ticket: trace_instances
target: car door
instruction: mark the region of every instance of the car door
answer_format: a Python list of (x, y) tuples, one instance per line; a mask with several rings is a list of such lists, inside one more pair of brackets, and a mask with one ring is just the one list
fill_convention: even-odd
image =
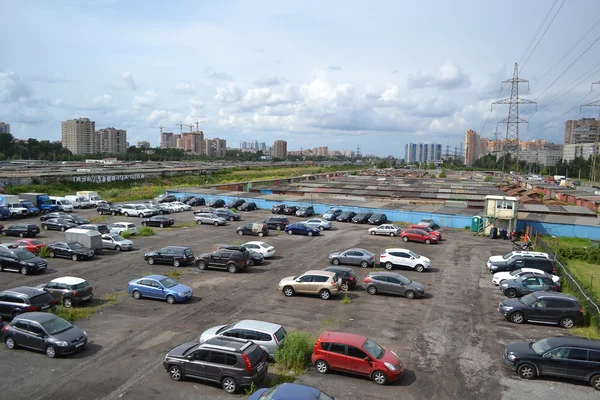
[(362, 260), (364, 256), (365, 255), (361, 252), (357, 251), (352, 251), (348, 261), (349, 264), (354, 265), (360, 265), (360, 263)]
[(395, 294), (404, 296), (406, 289), (406, 288), (397, 278), (389, 276), (387, 276), (387, 287), (389, 288), (389, 292)]
[(299, 293), (309, 293), (311, 292), (311, 288), (313, 284), (313, 276), (311, 275), (305, 275), (297, 279), (294, 285), (294, 290)]
[(152, 280), (149, 280), (151, 287), (150, 285), (150, 290), (151, 296), (149, 297), (160, 299), (164, 299), (165, 297), (165, 292), (164, 288), (160, 283), (155, 280), (151, 279)]
[(592, 363), (588, 358), (589, 349), (573, 347), (569, 349), (568, 360), (568, 371), (567, 373), (569, 377), (577, 379), (586, 379), (593, 372), (598, 371), (597, 365), (594, 370)]
[(142, 279), (137, 282), (136, 289), (139, 290), (143, 297), (152, 297), (152, 285), (150, 280), (148, 279)]
[(346, 367), (347, 360), (346, 349), (346, 345), (341, 343), (331, 342), (329, 346), (327, 362), (332, 369), (343, 371)]
[(221, 251), (216, 251), (211, 254), (211, 264), (220, 268), (224, 268), (229, 257)]
[(346, 364), (345, 369), (353, 373), (365, 376), (370, 376), (372, 368), (372, 362), (364, 360), (369, 356), (361, 349), (347, 344), (347, 353)]
[(530, 307), (525, 309), (526, 317), (528, 320), (542, 322), (546, 322), (550, 321), (552, 312), (551, 308), (553, 299), (541, 299), (536, 302), (531, 304)]
[(386, 276), (374, 276), (372, 279), (376, 281), (377, 283), (376, 282), (377, 291), (381, 293), (390, 294), (392, 293), (390, 289), (390, 286), (388, 282), (388, 277)]
[(540, 363), (540, 372), (545, 375), (562, 376), (568, 376), (568, 370), (569, 360), (568, 362), (569, 348), (567, 347), (560, 347), (551, 350), (544, 354)]
[(224, 368), (226, 364), (227, 353), (213, 349), (210, 352), (207, 363), (205, 363), (206, 379), (214, 381), (220, 381), (221, 374), (224, 372)]
[(59, 243), (54, 246), (53, 251), (55, 254), (56, 255), (63, 256), (63, 257), (67, 256), (71, 256), (70, 255), (69, 249), (66, 244), (62, 243)]
[(391, 252), (394, 257), (394, 264), (404, 267), (410, 267), (412, 268), (413, 266), (410, 259), (411, 258), (410, 254), (403, 252)]
[(14, 328), (14, 341), (20, 346), (31, 348), (34, 348), (36, 342), (33, 340), (31, 332), (29, 330), (29, 321), (20, 320), (15, 323)]
[(191, 354), (187, 362), (185, 362), (184, 369), (185, 369), (184, 373), (186, 376), (190, 376), (195, 377), (201, 379), (206, 379), (206, 364), (209, 358), (209, 350), (199, 349)]
[(43, 328), (36, 322), (30, 322), (28, 331), (30, 338), (31, 347), (35, 349), (40, 351), (45, 350), (46, 345), (45, 338), (47, 334)]
[(160, 250), (159, 250), (157, 254), (156, 261), (160, 262), (161, 263), (171, 263), (173, 254), (172, 255), (172, 250), (168, 248), (164, 248)]
[(522, 283), (521, 292), (520, 294), (523, 295), (542, 290), (542, 283), (540, 278), (534, 276), (534, 277), (525, 278)]

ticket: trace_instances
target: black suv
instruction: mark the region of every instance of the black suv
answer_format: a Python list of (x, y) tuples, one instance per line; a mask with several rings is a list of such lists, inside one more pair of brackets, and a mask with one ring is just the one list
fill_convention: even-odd
[(569, 329), (575, 325), (583, 322), (583, 310), (577, 299), (571, 296), (562, 293), (542, 292), (535, 292), (517, 299), (505, 299), (499, 303), (498, 310), (503, 316), (512, 322), (519, 324), (526, 322), (530, 322), (551, 323), (558, 324), (564, 328)]
[(352, 222), (355, 223), (359, 223), (363, 224), (364, 223), (368, 223), (369, 218), (371, 218), (372, 214), (373, 213), (367, 212), (362, 212), (357, 214), (352, 218)]
[(348, 267), (335, 266), (331, 266), (323, 269), (325, 271), (333, 272), (337, 274), (342, 280), (342, 284), (341, 289), (346, 291), (355, 288), (357, 284), (358, 279), (357, 275), (352, 268)]
[(274, 229), (278, 231), (284, 230), (287, 225), (289, 225), (290, 222), (288, 218), (283, 216), (281, 217), (269, 217), (265, 218), (262, 222), (267, 225), (268, 229)]
[(339, 222), (350, 222), (352, 219), (356, 214), (355, 212), (351, 211), (344, 211), (338, 216), (337, 216), (336, 220)]
[(275, 204), (277, 205), (273, 205), (271, 211), (274, 214), (283, 214), (283, 212), (286, 207), (286, 205), (284, 204)]
[(214, 199), (205, 204), (209, 207), (216, 208), (221, 208), (225, 206), (225, 201), (222, 199)]
[(96, 209), (99, 215), (111, 215), (115, 216), (121, 214), (120, 210), (120, 206), (116, 205), (113, 203), (104, 203), (100, 205)]
[(314, 209), (313, 206), (309, 206), (307, 207), (302, 207), (296, 211), (296, 216), (303, 217), (309, 217), (315, 215)]
[(510, 367), (523, 379), (533, 379), (540, 375), (557, 376), (589, 382), (595, 389), (600, 391), (600, 341), (572, 336), (567, 337), (553, 337), (534, 342), (515, 342), (507, 345), (504, 354), (504, 361)]
[(144, 259), (151, 265), (155, 263), (168, 264), (172, 265), (176, 267), (183, 266), (193, 262), (194, 256), (192, 248), (181, 246), (167, 246), (157, 251), (149, 252), (144, 255)]
[(283, 211), (283, 214), (288, 215), (296, 215), (294, 214), (298, 211), (299, 207), (295, 206), (286, 206)]
[(377, 214), (373, 214), (368, 220), (368, 223), (371, 224), (376, 225), (380, 225), (386, 223), (388, 220), (386, 214), (380, 213), (375, 213)]
[(246, 202), (244, 203), (238, 207), (237, 208), (238, 211), (249, 211), (256, 210), (257, 208), (257, 206), (255, 202)]
[(175, 195), (171, 194), (162, 194), (154, 198), (154, 201), (159, 202), (157, 203), (172, 202), (177, 201), (177, 199)]
[(47, 293), (40, 289), (22, 286), (16, 288), (0, 291), (0, 316), (12, 318), (22, 313), (37, 311), (49, 311), (55, 308), (56, 301)]
[(556, 267), (552, 261), (546, 257), (534, 255), (521, 255), (523, 256), (513, 257), (508, 263), (504, 262), (492, 263), (489, 268), (491, 273), (502, 272), (506, 271), (511, 272), (517, 269), (528, 268), (538, 269), (550, 274), (556, 275), (557, 273)]
[(193, 196), (195, 195), (187, 195), (181, 200), (182, 202), (191, 206), (200, 206), (205, 204), (205, 202), (204, 198)]
[(180, 381), (187, 377), (219, 383), (226, 392), (233, 394), (241, 388), (246, 388), (252, 386), (257, 387), (268, 373), (267, 356), (260, 346), (249, 340), (218, 336), (201, 343), (193, 342), (179, 345), (171, 349), (164, 358), (163, 365), (173, 380)]
[(225, 269), (232, 273), (235, 273), (246, 268), (252, 264), (250, 252), (245, 248), (241, 246), (226, 246), (212, 253), (206, 253), (199, 255), (196, 259), (196, 265), (201, 271), (211, 267), (219, 269)]
[(47, 267), (47, 262), (43, 259), (24, 249), (7, 249), (0, 247), (0, 271), (13, 271), (22, 273), (24, 276), (35, 272), (43, 272)]
[(236, 221), (241, 219), (241, 218), (240, 214), (238, 214), (229, 209), (221, 208), (220, 209), (216, 209), (212, 211), (212, 213), (227, 220), (231, 221), (236, 220)]
[(34, 237), (40, 233), (40, 229), (37, 225), (33, 224), (15, 224), (3, 230), (3, 233), (7, 236), (17, 236), (22, 238), (25, 237)]
[(236, 208), (236, 209), (246, 202), (244, 199), (239, 199), (235, 200), (232, 200), (223, 207), (230, 209), (232, 208)]

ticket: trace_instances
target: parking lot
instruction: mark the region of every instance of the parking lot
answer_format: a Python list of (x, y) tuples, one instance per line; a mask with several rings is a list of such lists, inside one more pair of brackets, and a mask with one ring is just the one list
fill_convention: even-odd
[[(136, 248), (128, 252), (105, 251), (93, 260), (76, 262), (66, 259), (49, 259), (49, 267), (45, 274), (24, 276), (18, 273), (0, 272), (0, 290), (23, 285), (35, 286), (61, 276), (76, 276), (89, 280), (98, 299), (114, 293), (117, 297), (117, 303), (75, 324), (87, 330), (90, 342), (84, 350), (69, 357), (52, 359), (33, 351), (0, 349), (0, 384), (3, 398), (18, 399), (223, 399), (248, 398), (245, 394), (229, 395), (218, 386), (196, 381), (174, 382), (164, 371), (162, 360), (167, 351), (176, 344), (195, 340), (207, 328), (241, 319), (258, 319), (282, 324), (288, 331), (301, 330), (316, 336), (325, 330), (337, 330), (368, 336), (383, 346), (398, 353), (406, 369), (403, 379), (397, 384), (379, 386), (365, 379), (337, 373), (321, 375), (312, 369), (298, 377), (298, 382), (318, 387), (338, 399), (498, 399), (597, 398), (597, 394), (588, 384), (552, 378), (522, 381), (502, 363), (503, 346), (508, 342), (568, 334), (565, 330), (552, 326), (527, 324), (519, 326), (509, 323), (496, 310), (502, 296), (492, 283), (484, 263), (490, 255), (503, 254), (511, 250), (511, 242), (477, 237), (464, 230), (444, 230), (445, 240), (437, 245), (404, 243), (398, 238), (371, 236), (366, 233), (369, 226), (335, 222), (334, 229), (316, 237), (289, 235), (272, 231), (268, 237), (236, 236), (235, 227), (264, 218), (269, 212), (259, 210), (242, 214), (242, 220), (220, 227), (206, 225), (164, 229), (154, 228), (155, 235), (150, 237), (132, 237)], [(327, 254), (353, 247), (365, 248), (378, 255), (383, 249), (393, 247), (407, 248), (432, 259), (432, 269), (422, 273), (407, 270), (396, 271), (425, 285), (426, 297), (417, 299), (368, 294), (359, 286), (350, 292), (351, 304), (341, 304), (341, 297), (325, 301), (317, 297), (297, 296), (287, 298), (276, 288), (280, 278), (328, 266)], [(193, 288), (195, 296), (186, 303), (171, 305), (161, 301), (135, 300), (124, 293), (129, 280), (151, 273), (163, 274), (175, 268), (167, 265), (148, 265), (143, 258), (143, 253), (169, 245), (191, 246), (196, 254), (214, 251), (219, 244), (240, 243), (251, 240), (263, 240), (276, 247), (277, 257), (235, 275), (219, 270), (200, 271), (192, 266), (181, 267), (179, 281)], [(63, 232), (44, 232), (38, 237), (48, 243), (63, 239)], [(139, 226), (140, 218), (104, 217), (102, 223), (129, 221)], [(177, 224), (193, 221), (193, 212), (173, 214)], [(370, 270), (354, 267), (361, 281)], [(85, 210), (80, 215), (98, 218), (94, 210)], [(17, 238), (5, 237), (1, 242), (10, 242)], [(39, 218), (25, 220), (39, 224)], [(290, 216), (292, 222), (301, 220)]]

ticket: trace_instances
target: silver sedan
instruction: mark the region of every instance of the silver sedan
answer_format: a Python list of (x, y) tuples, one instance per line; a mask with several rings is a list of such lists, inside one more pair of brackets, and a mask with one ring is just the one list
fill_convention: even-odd
[(384, 235), (394, 237), (394, 236), (398, 236), (402, 233), (402, 229), (392, 224), (383, 224), (377, 227), (371, 228), (368, 230), (369, 234), (374, 235)]
[(321, 218), (312, 218), (304, 222), (306, 223), (306, 224), (314, 228), (316, 228), (322, 231), (324, 230), (328, 230), (332, 228), (332, 222)]

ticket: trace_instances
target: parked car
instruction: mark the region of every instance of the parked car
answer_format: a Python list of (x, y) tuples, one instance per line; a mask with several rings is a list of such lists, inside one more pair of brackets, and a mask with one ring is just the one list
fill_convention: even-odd
[(9, 325), (5, 327), (4, 340), (7, 348), (12, 350), (18, 347), (23, 347), (43, 352), (50, 358), (66, 355), (82, 350), (86, 345), (88, 340), (87, 334), (84, 330), (53, 314), (40, 312), (27, 312), (14, 318)]
[(284, 210), (283, 209), (283, 214), (288, 215), (295, 215), (299, 208), (298, 206), (286, 206)]
[(312, 218), (304, 222), (306, 224), (314, 228), (316, 228), (320, 230), (320, 231), (333, 229), (332, 228), (333, 225), (331, 221), (328, 221), (321, 218)]
[(42, 240), (37, 239), (23, 238), (25, 239), (20, 239), (15, 243), (18, 248), (26, 250), (35, 253), (39, 252), (41, 248), (45, 246), (45, 245)]
[(323, 214), (323, 217), (324, 219), (329, 221), (334, 220), (343, 212), (340, 208), (334, 207), (331, 208)]
[(321, 230), (317, 228), (311, 227), (310, 225), (300, 222), (287, 225), (284, 230), (290, 235), (295, 234), (305, 235), (310, 236), (316, 236), (320, 235)]
[(545, 276), (541, 277), (521, 277), (510, 281), (506, 281), (499, 286), (502, 293), (509, 298), (520, 297), (533, 292), (542, 291), (558, 291), (559, 289), (558, 285), (550, 278)]
[(65, 217), (61, 217), (64, 219), (68, 221), (71, 221), (77, 225), (89, 224), (90, 222), (91, 221), (77, 214), (70, 214)]
[(120, 211), (121, 214), (126, 217), (132, 216), (136, 216), (140, 218), (146, 217), (150, 217), (156, 213), (151, 209), (142, 204), (125, 204), (121, 206)]
[(362, 223), (360, 224), (368, 223), (369, 217), (370, 219), (373, 214), (369, 212), (360, 212), (362, 213), (358, 213), (352, 218), (352, 222), (355, 223)]
[(303, 274), (296, 276), (291, 276), (283, 278), (279, 283), (279, 289), (285, 296), (289, 297), (298, 294), (309, 294), (318, 295), (322, 300), (327, 300), (338, 294), (342, 284), (342, 280), (336, 273), (316, 270), (309, 270)]
[(272, 214), (283, 214), (284, 209), (285, 211), (286, 205), (284, 204), (275, 204), (277, 205), (273, 205), (271, 210)]
[(596, 390), (600, 390), (600, 341), (572, 336), (563, 336), (543, 339), (536, 342), (514, 342), (507, 345), (504, 352), (504, 362), (523, 379), (533, 379), (539, 376), (551, 376), (566, 377), (587, 382)]
[(434, 230), (438, 230), (440, 227), (439, 225), (434, 222), (432, 218), (423, 218), (419, 221), (418, 225), (425, 226), (430, 228)]
[(323, 271), (331, 272), (335, 273), (340, 277), (342, 281), (340, 289), (346, 291), (353, 289), (357, 286), (358, 277), (352, 268), (348, 267), (336, 266), (331, 266), (323, 269)]
[(269, 217), (265, 218), (262, 222), (267, 225), (269, 229), (273, 229), (278, 230), (276, 231), (284, 230), (286, 226), (290, 223), (288, 217), (278, 216), (276, 217)]
[(95, 253), (93, 249), (85, 247), (77, 242), (59, 242), (48, 245), (49, 255), (51, 258), (58, 257), (70, 258), (74, 261), (85, 260), (93, 258)]
[(400, 235), (401, 239), (405, 242), (411, 241), (420, 242), (427, 244), (434, 244), (438, 243), (437, 237), (430, 234), (423, 230), (412, 229), (408, 229), (403, 231)]
[(305, 207), (301, 207), (296, 211), (295, 215), (301, 217), (309, 217), (315, 215), (314, 209), (313, 206), (307, 206)]
[(214, 214), (223, 218), (229, 221), (236, 221), (241, 219), (241, 215), (236, 213), (229, 209), (215, 209), (213, 212)]
[(364, 268), (366, 268), (374, 265), (375, 259), (375, 255), (371, 252), (367, 250), (360, 248), (351, 248), (345, 251), (339, 252), (330, 253), (328, 257), (330, 262), (335, 265), (345, 264), (348, 265), (359, 265)]
[(64, 219), (71, 217), (71, 214), (70, 214), (63, 212), (60, 211), (56, 212), (52, 212), (45, 214), (44, 214), (39, 218), (41, 222), (51, 219), (62, 218), (66, 218)]
[(196, 257), (195, 262), (198, 269), (204, 270), (210, 267), (213, 267), (217, 269), (225, 269), (231, 273), (235, 273), (243, 270), (252, 264), (251, 255), (247, 248), (240, 246), (228, 246), (211, 253), (203, 253)]
[(265, 236), (263, 235), (268, 235), (269, 231), (268, 226), (262, 223), (249, 223), (251, 224), (246, 224), (237, 228), (236, 233), (241, 236), (242, 235), (256, 235), (260, 237)]
[(205, 204), (205, 199), (201, 197), (199, 197), (192, 195), (188, 195), (184, 197), (183, 196), (182, 202), (191, 206), (200, 206)]
[(333, 400), (334, 398), (319, 389), (305, 385), (293, 383), (284, 383), (268, 388), (263, 388), (259, 389), (250, 396), (248, 400), (283, 400), (287, 399), (304, 400)]
[(233, 208), (237, 208), (246, 202), (246, 200), (242, 199), (235, 199), (237, 200), (232, 200), (223, 207), (230, 209)]
[(186, 301), (194, 294), (190, 287), (186, 286), (169, 277), (161, 275), (149, 275), (129, 281), (126, 291), (129, 294), (135, 299), (150, 298), (165, 300), (170, 304)]
[(205, 204), (209, 207), (216, 208), (223, 208), (225, 205), (225, 201), (222, 199), (214, 199)]
[(327, 373), (331, 370), (335, 370), (365, 376), (380, 385), (400, 380), (404, 371), (401, 361), (395, 352), (385, 349), (367, 337), (346, 333), (339, 332), (325, 331), (318, 338), (315, 344), (311, 360), (317, 371), (323, 374)]
[(569, 329), (576, 325), (584, 322), (583, 310), (581, 305), (576, 298), (562, 293), (546, 292), (533, 292), (520, 298), (506, 299), (501, 301), (498, 307), (498, 311), (507, 319), (514, 323), (519, 324), (526, 322), (533, 322), (558, 324), (564, 328)]
[(395, 225), (391, 224), (383, 224), (376, 227), (375, 227), (368, 229), (369, 234), (372, 235), (382, 235), (389, 236), (393, 237), (398, 236), (402, 233), (402, 229), (399, 227)]
[(344, 211), (337, 216), (336, 221), (341, 222), (351, 222), (353, 217), (357, 214), (356, 213), (352, 211)]
[[(268, 369), (267, 356), (260, 346), (248, 340), (218, 336), (201, 343), (184, 343), (169, 350), (163, 362), (163, 366), (173, 380), (180, 381), (186, 378), (194, 378), (219, 383), (226, 392), (232, 394), (241, 389), (253, 386), (257, 387), (267, 374)], [(199, 374), (198, 370), (204, 372)]]
[(100, 233), (102, 234), (106, 234), (110, 233), (110, 228), (105, 224), (85, 224), (77, 227), (78, 229), (82, 229), (95, 231)]
[(40, 223), (43, 230), (58, 230), (63, 232), (68, 229), (77, 227), (78, 225), (65, 219), (59, 218), (54, 219), (49, 219)]
[(117, 231), (120, 234), (124, 232), (128, 232), (132, 235), (136, 235), (138, 232), (137, 228), (133, 223), (125, 222), (117, 222), (112, 224), (108, 225), (109, 229)]
[(520, 254), (510, 258), (507, 262), (494, 262), (490, 264), (488, 268), (491, 273), (504, 272), (509, 272), (517, 269), (528, 268), (538, 269), (553, 275), (557, 274), (556, 266), (554, 265), (553, 261), (543, 255)]
[(153, 199), (156, 202), (161, 203), (165, 203), (172, 202), (177, 200), (176, 196), (171, 194), (163, 194), (159, 195)]
[(388, 220), (386, 214), (382, 213), (375, 213), (368, 219), (368, 223), (374, 225), (378, 225), (385, 224)]
[(40, 233), (40, 229), (37, 225), (33, 224), (15, 224), (8, 227), (9, 228), (4, 228), (3, 232), (5, 236), (15, 236), (23, 238), (26, 237), (34, 237)]
[(64, 307), (69, 308), (76, 306), (89, 301), (93, 298), (93, 289), (86, 280), (76, 277), (61, 277), (52, 280), (45, 284), (38, 286), (38, 288), (43, 290), (49, 294), (58, 304), (62, 304)]
[(227, 220), (215, 214), (209, 213), (196, 213), (194, 219), (197, 224), (201, 225), (202, 224), (211, 224), (217, 226), (221, 225), (225, 225), (227, 224)]
[(103, 249), (110, 249), (118, 251), (125, 250), (131, 250), (135, 244), (130, 240), (124, 238), (118, 234), (113, 233), (111, 234), (102, 234), (102, 245)]
[(422, 230), (428, 233), (429, 235), (434, 236), (440, 241), (442, 240), (442, 233), (439, 231), (431, 229), (429, 226), (414, 225), (410, 225), (408, 229)]
[(270, 359), (273, 359), (276, 351), (280, 349), (287, 335), (287, 333), (283, 326), (273, 323), (255, 320), (243, 320), (227, 325), (218, 325), (210, 328), (203, 332), (199, 338), (199, 344), (218, 336), (238, 338), (252, 341), (261, 347), (267, 354)]
[(141, 225), (145, 227), (147, 226), (154, 227), (158, 227), (162, 228), (167, 227), (174, 225), (174, 219), (166, 216), (160, 215), (156, 215), (158, 216), (153, 216), (149, 218), (141, 220)]
[(7, 318), (13, 318), (23, 313), (35, 311), (50, 311), (55, 309), (56, 301), (52, 299), (50, 295), (42, 290), (34, 287), (23, 286), (1, 291), (0, 292), (0, 316)]
[(193, 207), (185, 203), (178, 201), (176, 201), (169, 204), (172, 206), (177, 207), (182, 211), (191, 211)]
[(97, 213), (101, 215), (114, 215), (112, 216), (120, 215), (120, 206), (116, 205), (113, 203), (104, 203), (99, 205), (96, 209)]
[(498, 285), (502, 283), (507, 280), (512, 280), (516, 279), (520, 277), (543, 276), (547, 276), (551, 278), (555, 283), (560, 284), (560, 277), (555, 275), (548, 274), (541, 270), (530, 268), (522, 268), (509, 272), (499, 272), (494, 274), (492, 279), (492, 283)]
[(24, 249), (17, 248), (9, 249), (0, 247), (0, 272), (5, 271), (19, 272), (24, 275), (28, 275), (33, 273), (44, 272), (47, 267), (47, 261)]
[(251, 257), (251, 262), (249, 266), (259, 265), (263, 264), (265, 259), (263, 255), (260, 253), (252, 249), (248, 249), (249, 252)]
[(252, 211), (257, 209), (257, 206), (255, 202), (245, 202), (236, 209), (239, 211)]
[(410, 299), (423, 296), (425, 292), (422, 284), (413, 281), (399, 274), (382, 270), (381, 272), (371, 272), (363, 279), (363, 287), (369, 294), (374, 295), (378, 293), (400, 295)]
[(400, 248), (390, 248), (384, 250), (380, 255), (380, 264), (384, 266), (385, 269), (390, 270), (394, 267), (407, 267), (413, 269), (418, 272), (422, 272), (431, 267), (431, 262), (429, 258), (417, 254), (409, 250)]
[(251, 241), (240, 245), (248, 249), (250, 249), (260, 253), (266, 258), (270, 258), (274, 256), (276, 252), (275, 253), (275, 248), (271, 245), (265, 242), (257, 241)]
[(538, 257), (549, 258), (549, 254), (541, 252), (525, 251), (513, 251), (504, 255), (498, 255), (489, 257), (486, 264), (489, 270), (492, 264), (508, 263), (514, 260), (514, 259), (518, 259), (526, 257)]
[(194, 255), (191, 247), (181, 246), (167, 246), (157, 251), (153, 251), (149, 252), (144, 255), (144, 260), (148, 262), (149, 265), (156, 263), (173, 265), (175, 267), (188, 265), (194, 261)]
[(156, 211), (154, 215), (168, 214), (172, 214), (175, 210), (169, 205), (172, 203), (157, 203), (153, 204), (147, 204), (147, 207)]

